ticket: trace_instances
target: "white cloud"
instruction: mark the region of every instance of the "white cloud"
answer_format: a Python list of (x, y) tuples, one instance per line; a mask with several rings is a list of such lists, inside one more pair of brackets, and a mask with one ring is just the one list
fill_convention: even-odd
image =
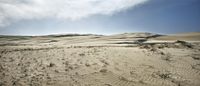
[(13, 22), (21, 20), (39, 19), (56, 18), (54, 19), (75, 20), (80, 19), (85, 17), (89, 17), (89, 16), (98, 14), (105, 15), (110, 15), (114, 13), (119, 12), (126, 9), (137, 5), (143, 3), (147, 1), (148, 0), (0, 0), (0, 26), (4, 26), (8, 25)]

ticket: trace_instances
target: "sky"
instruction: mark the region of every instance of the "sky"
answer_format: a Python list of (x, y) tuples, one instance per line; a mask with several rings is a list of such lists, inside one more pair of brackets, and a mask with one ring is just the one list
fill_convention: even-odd
[(148, 32), (153, 33), (168, 34), (188, 32), (200, 32), (200, 0), (0, 0), (0, 35), (37, 35), (60, 34), (74, 33), (89, 34), (105, 34), (105, 35), (122, 33), (129, 32), (127, 33), (138, 32)]

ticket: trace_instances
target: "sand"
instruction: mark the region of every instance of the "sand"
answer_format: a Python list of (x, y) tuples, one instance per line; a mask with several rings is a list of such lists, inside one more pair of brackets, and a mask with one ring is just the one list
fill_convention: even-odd
[(200, 33), (195, 33), (193, 36), (192, 33), (186, 34), (177, 35), (163, 36), (147, 33), (124, 33), (126, 34), (121, 34), (106, 36), (88, 34), (86, 35), (56, 35), (42, 36), (25, 36), (21, 37), (17, 36), (0, 36), (0, 86), (200, 86)]

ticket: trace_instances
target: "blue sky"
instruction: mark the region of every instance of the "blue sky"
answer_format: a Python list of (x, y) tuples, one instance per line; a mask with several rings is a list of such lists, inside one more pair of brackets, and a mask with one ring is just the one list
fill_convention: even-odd
[[(75, 9), (66, 13), (65, 13), (64, 17), (55, 18), (50, 15), (52, 17), (46, 17), (47, 16), (48, 13), (40, 15), (34, 14), (34, 11), (31, 16), (29, 14), (21, 16), (13, 17), (13, 15), (4, 17), (3, 18), (8, 20), (1, 21), (3, 25), (0, 28), (0, 34), (7, 35), (43, 35), (52, 34), (75, 33), (81, 33), (104, 34), (114, 34), (128, 32), (145, 32), (160, 33), (167, 34), (171, 33), (192, 32), (200, 32), (200, 0), (144, 0), (140, 2), (140, 0), (133, 0), (132, 4), (125, 3), (124, 1), (122, 6), (120, 0), (119, 1), (118, 5), (111, 7), (102, 6), (98, 7), (94, 7), (94, 10), (100, 9), (101, 11), (96, 11), (93, 13), (87, 13), (87, 10), (82, 12), (86, 15), (79, 16), (79, 12), (83, 11), (73, 11), (76, 10), (81, 10), (79, 9)], [(0, 15), (8, 15), (3, 10), (9, 10), (9, 8), (4, 7), (2, 11), (0, 9)], [(21, 15), (17, 13), (19, 12), (14, 10), (14, 16)], [(102, 10), (101, 7), (105, 7), (106, 10)], [(35, 15), (40, 16), (35, 18)], [(107, 9), (111, 8), (108, 12), (107, 10)], [(58, 0), (61, 2), (64, 0)], [(22, 3), (21, 1), (16, 3)], [(90, 7), (95, 6), (94, 4)], [(112, 5), (112, 0), (110, 0)], [(0, 2), (1, 4), (5, 2)], [(84, 9), (89, 9), (88, 7)], [(41, 16), (46, 16), (42, 18)], [(81, 0), (76, 0), (79, 1)], [(99, 2), (94, 2), (97, 3)], [(84, 5), (85, 6), (88, 4)]]

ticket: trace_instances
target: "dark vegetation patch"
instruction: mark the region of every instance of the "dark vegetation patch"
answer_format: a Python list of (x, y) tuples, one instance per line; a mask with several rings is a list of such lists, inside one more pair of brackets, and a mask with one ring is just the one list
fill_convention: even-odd
[(15, 41), (24, 40), (28, 40), (34, 37), (32, 36), (0, 36), (0, 40), (4, 40)]
[(91, 37), (95, 39), (98, 38), (102, 38), (99, 36), (97, 37)]
[(50, 67), (54, 67), (56, 65), (53, 63), (51, 63), (47, 66)]
[(147, 39), (139, 39), (133, 42), (136, 44), (141, 44), (147, 41)]
[(200, 54), (193, 54), (191, 57), (195, 60), (200, 60)]
[[(131, 42), (123, 42), (111, 43), (114, 44), (135, 44), (139, 46), (141, 48), (146, 49), (150, 49), (155, 48), (155, 49), (170, 48), (194, 48), (192, 44), (185, 41), (179, 40), (176, 41), (172, 43), (167, 42), (155, 43), (146, 43), (146, 41), (150, 40), (148, 39), (159, 37), (164, 35), (155, 34), (157, 35), (152, 35), (149, 33), (145, 33), (148, 35), (146, 36), (131, 37), (134, 38), (140, 38), (136, 40), (134, 40)], [(122, 37), (122, 39), (126, 38), (127, 37)]]
[(99, 71), (99, 72), (104, 73), (108, 72), (108, 70), (106, 69), (102, 69), (100, 70)]
[[(152, 75), (152, 77), (157, 78), (164, 79), (162, 80), (167, 80), (177, 85), (178, 86), (190, 86), (189, 83), (189, 81), (185, 79), (182, 79), (179, 75), (172, 73), (169, 71), (164, 71), (160, 72), (162, 71), (156, 71), (158, 72), (154, 72)], [(178, 77), (180, 78), (177, 78)]]
[(139, 44), (140, 48), (145, 49), (158, 48), (158, 49), (167, 48), (193, 48), (193, 45), (190, 43), (183, 41), (176, 41), (172, 43), (163, 42), (165, 43), (145, 43)]
[(193, 48), (193, 46), (191, 45), (192, 44), (185, 41), (178, 40), (173, 43), (178, 44), (185, 47), (189, 48)]
[(114, 44), (141, 44), (147, 41), (147, 39), (137, 39), (139, 40), (135, 40), (131, 42), (123, 42), (111, 43)]
[(166, 53), (168, 54), (162, 55), (161, 59), (167, 61), (173, 61), (171, 59), (173, 58), (171, 54), (170, 53)]
[(200, 64), (194, 64), (196, 65), (192, 65), (192, 69), (199, 70), (200, 72)]
[(170, 73), (161, 73), (163, 74), (158, 74), (161, 79), (169, 79), (170, 77)]
[(48, 42), (58, 42), (58, 40), (51, 40)]
[(16, 49), (2, 49), (0, 50), (0, 54), (5, 53), (19, 51), (35, 51), (44, 50), (57, 49), (62, 49), (62, 47), (49, 47), (47, 48), (30, 48)]
[(0, 46), (25, 46), (29, 44), (23, 44), (11, 43), (8, 43), (4, 44), (0, 44)]
[(156, 34), (151, 36), (146, 37), (146, 39), (154, 38), (162, 36), (163, 36), (165, 35)]
[(84, 53), (80, 53), (79, 56), (85, 56), (85, 54)]
[(133, 42), (118, 42), (116, 43), (112, 43), (115, 44), (136, 44)]

